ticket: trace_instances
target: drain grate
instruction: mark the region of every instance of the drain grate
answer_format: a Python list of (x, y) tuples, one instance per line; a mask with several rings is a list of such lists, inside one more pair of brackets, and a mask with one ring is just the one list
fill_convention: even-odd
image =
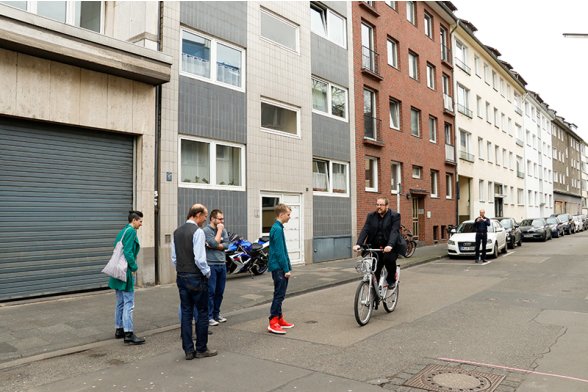
[(410, 379), (406, 381), (404, 385), (435, 392), (492, 392), (504, 380), (505, 376), (488, 373), (438, 365), (429, 365), (416, 375)]

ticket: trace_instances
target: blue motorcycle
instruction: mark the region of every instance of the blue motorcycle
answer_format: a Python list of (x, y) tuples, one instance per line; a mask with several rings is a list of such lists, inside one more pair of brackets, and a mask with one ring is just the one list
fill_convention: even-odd
[(265, 236), (259, 238), (258, 241), (253, 243), (242, 238), (235, 234), (229, 233), (229, 237), (231, 242), (229, 246), (225, 251), (227, 272), (229, 274), (235, 274), (248, 272), (254, 275), (260, 275), (267, 271), (268, 267), (269, 241), (269, 237)]

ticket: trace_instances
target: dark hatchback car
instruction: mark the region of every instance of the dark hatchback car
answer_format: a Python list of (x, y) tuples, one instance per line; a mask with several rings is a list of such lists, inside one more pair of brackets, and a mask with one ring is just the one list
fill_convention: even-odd
[(565, 234), (570, 234), (574, 233), (574, 224), (571, 215), (566, 213), (562, 213), (564, 214), (553, 214), (550, 216), (556, 216), (562, 223), (564, 227), (564, 230)]
[(505, 228), (507, 236), (506, 240), (508, 248), (513, 248), (516, 246), (522, 246), (522, 234), (520, 229), (520, 225), (518, 224), (514, 218), (502, 217), (495, 218), (500, 222), (503, 227)]
[(545, 241), (552, 238), (550, 226), (547, 223), (545, 219), (541, 218), (536, 218), (532, 219), (525, 219), (520, 222), (520, 229), (522, 233), (524, 241), (533, 240), (540, 240)]
[(564, 225), (562, 221), (559, 218), (551, 216), (546, 218), (545, 219), (547, 223), (550, 227), (552, 232), (552, 237), (554, 237), (558, 238), (562, 236), (564, 236), (565, 232)]

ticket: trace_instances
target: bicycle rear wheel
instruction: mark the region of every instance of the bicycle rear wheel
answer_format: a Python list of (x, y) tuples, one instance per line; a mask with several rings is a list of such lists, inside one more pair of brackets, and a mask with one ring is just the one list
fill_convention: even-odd
[(405, 257), (408, 258), (412, 256), (415, 252), (416, 248), (416, 242), (412, 240), (408, 240), (410, 241), (407, 241), (407, 248)]
[(389, 313), (394, 311), (397, 305), (399, 293), (399, 282), (397, 282), (394, 290), (387, 290), (387, 291), (384, 297), (383, 304), (385, 311)]
[(362, 281), (358, 286), (356, 291), (354, 307), (354, 311), (356, 320), (359, 325), (362, 326), (366, 325), (369, 321), (372, 313), (374, 296), (373, 289), (370, 283), (366, 281)]

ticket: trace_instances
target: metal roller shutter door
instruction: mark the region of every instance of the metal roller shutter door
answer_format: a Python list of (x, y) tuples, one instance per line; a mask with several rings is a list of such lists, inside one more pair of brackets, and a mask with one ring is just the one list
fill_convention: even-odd
[(118, 134), (40, 125), (30, 123), (0, 122), (0, 300), (10, 299), (105, 287), (108, 279), (100, 271), (111, 255), (113, 241), (117, 233), (124, 225), (133, 200), (133, 138)]

